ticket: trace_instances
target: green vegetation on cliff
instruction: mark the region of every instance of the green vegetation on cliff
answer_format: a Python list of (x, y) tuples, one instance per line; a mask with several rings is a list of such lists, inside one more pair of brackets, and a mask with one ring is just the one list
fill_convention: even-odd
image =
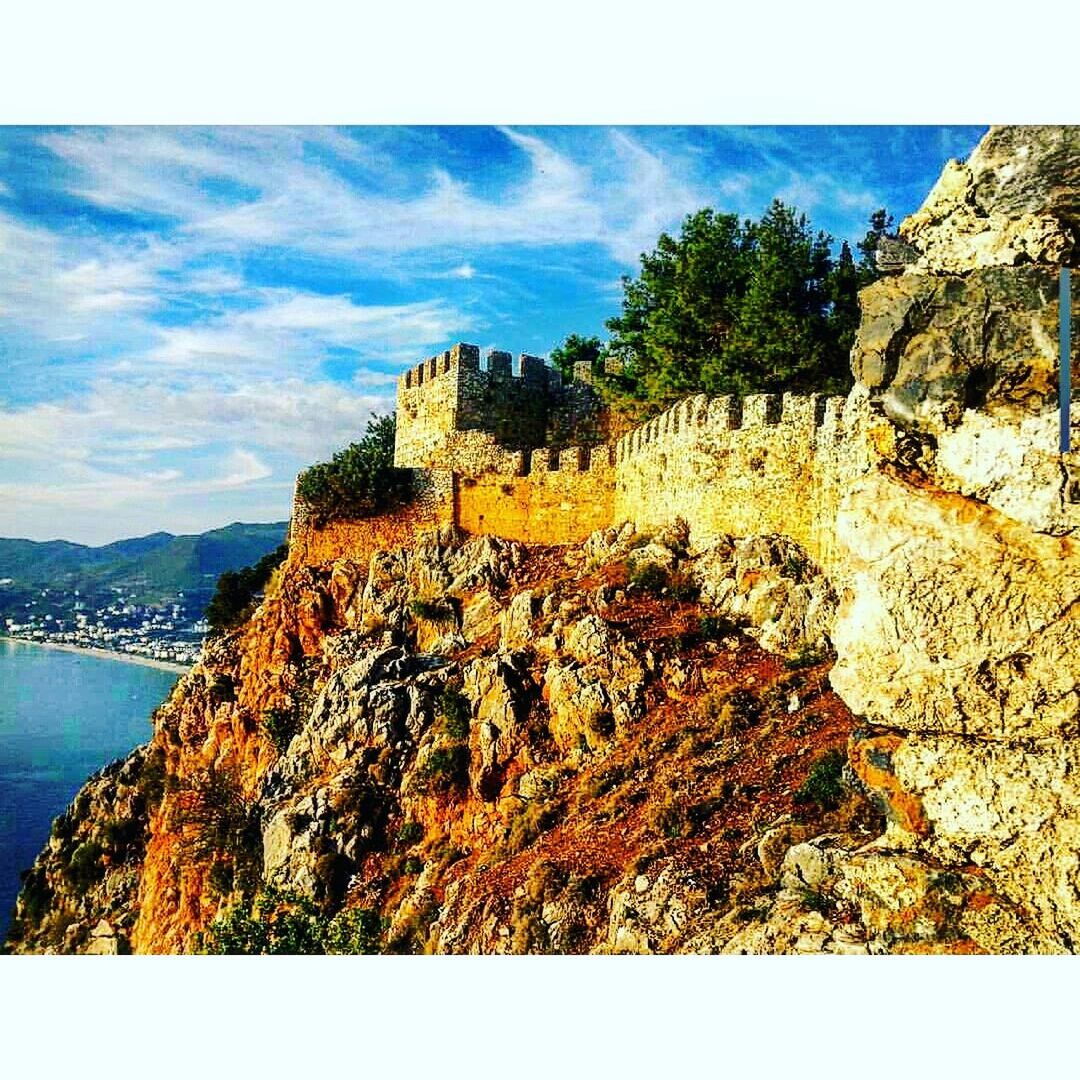
[(94, 547), (63, 541), (36, 542), (22, 539), (0, 538), (0, 579), (11, 578), (10, 592), (43, 587), (77, 589), (86, 594), (120, 587), (142, 602), (154, 602), (183, 593), (191, 598), (203, 589), (207, 594), (218, 576), (225, 571), (253, 563), (283, 541), (287, 525), (285, 521), (265, 524), (239, 522), (200, 534), (176, 536), (165, 531)]
[(349, 517), (366, 517), (378, 513), (406, 500), (411, 492), (411, 474), (408, 470), (395, 468), (393, 464), (396, 425), (394, 414), (370, 419), (363, 438), (335, 454), (331, 461), (315, 464), (300, 474), (297, 490), (317, 522)]
[(236, 571), (225, 571), (218, 579), (216, 590), (206, 609), (205, 616), (209, 624), (211, 633), (220, 633), (242, 622), (251, 613), (257, 595), (265, 586), (274, 570), (284, 561), (288, 552), (288, 544), (283, 544), (251, 565)]

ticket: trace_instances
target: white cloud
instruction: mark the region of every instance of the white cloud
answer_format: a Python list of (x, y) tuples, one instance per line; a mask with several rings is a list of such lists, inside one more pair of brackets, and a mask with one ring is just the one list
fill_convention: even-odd
[(625, 133), (610, 132), (608, 148), (584, 165), (536, 135), (502, 128), (503, 136), (528, 159), (527, 174), (509, 189), (484, 198), (444, 168), (433, 169), (425, 189), (396, 197), (352, 184), (339, 172), (304, 152), (314, 142), (347, 161), (378, 162), (388, 176), (403, 168), (340, 132), (277, 129), (200, 131), (133, 128), (53, 133), (42, 138), (47, 147), (78, 170), (73, 192), (102, 206), (175, 218), (188, 243), (199, 249), (236, 251), (260, 244), (353, 259), (437, 248), (461, 248), (495, 245), (597, 243), (625, 262), (634, 260), (654, 222), (669, 225), (700, 197), (674, 178), (676, 170)]
[(240, 487), (271, 476), (273, 471), (252, 452), (238, 447), (230, 453), (226, 463), (230, 471), (216, 482), (216, 486), (224, 488)]
[(27, 224), (10, 215), (0, 211), (0, 315), (48, 341), (81, 340), (105, 316), (150, 309), (160, 304), (161, 272), (178, 261), (177, 250), (154, 239), (110, 240), (95, 236), (69, 237), (40, 226)]

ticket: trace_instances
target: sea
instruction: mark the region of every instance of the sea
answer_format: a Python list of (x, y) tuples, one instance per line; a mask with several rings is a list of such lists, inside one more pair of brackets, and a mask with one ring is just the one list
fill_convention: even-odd
[(68, 806), (86, 778), (110, 762), (125, 755), (151, 737), (151, 713), (165, 698), (180, 675), (174, 672), (83, 653), (64, 651), (0, 638), (0, 941), (5, 937), (20, 883), (20, 873), (29, 868), (48, 838), (52, 820)]

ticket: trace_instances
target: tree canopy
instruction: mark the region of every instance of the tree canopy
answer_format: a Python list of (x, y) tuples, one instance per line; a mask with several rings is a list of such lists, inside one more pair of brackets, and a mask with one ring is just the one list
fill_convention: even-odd
[(623, 375), (605, 377), (601, 383), (608, 398), (663, 406), (685, 394), (797, 391), (846, 392), (850, 386), (849, 355), (859, 321), (858, 290), (876, 277), (872, 251), (892, 220), (883, 209), (871, 216), (871, 229), (859, 246), (861, 261), (857, 264), (848, 243), (833, 257), (831, 236), (813, 229), (807, 217), (776, 199), (758, 222), (706, 208), (686, 217), (678, 238), (662, 233), (654, 250), (642, 256), (639, 276), (623, 278), (622, 312), (607, 321), (610, 341), (572, 335), (551, 353), (553, 363), (568, 376), (575, 360), (588, 359), (598, 371), (607, 354), (623, 361)]
[(579, 362), (589, 362), (595, 371), (598, 363), (602, 361), (603, 351), (603, 344), (600, 338), (596, 336), (586, 338), (576, 334), (570, 334), (562, 344), (554, 348), (550, 354), (551, 363), (568, 381), (572, 379), (575, 364)]
[(407, 499), (411, 492), (411, 472), (393, 466), (396, 424), (394, 413), (369, 420), (364, 438), (336, 453), (330, 461), (314, 465), (301, 473), (298, 482), (298, 492), (318, 522), (339, 518), (370, 516)]

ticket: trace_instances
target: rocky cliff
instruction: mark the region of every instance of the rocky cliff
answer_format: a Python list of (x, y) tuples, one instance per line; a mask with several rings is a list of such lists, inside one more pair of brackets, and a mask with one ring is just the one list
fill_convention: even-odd
[(993, 128), (966, 164), (950, 164), (922, 209), (901, 226), (906, 262), (862, 294), (863, 320), (851, 361), (858, 381), (842, 410), (827, 564), (819, 567), (788, 536), (698, 537), (678, 519), (644, 533), (620, 522), (576, 546), (529, 546), (394, 518), (295, 543), (252, 620), (213, 645), (156, 716), (153, 743), (93, 778), (55, 827), (20, 896), (9, 946), (19, 951), (842, 952), (1073, 952), (1079, 934), (1080, 528), (1072, 460), (1056, 453), (1057, 271), (1074, 258), (1080, 189), (1076, 129)]
[(836, 603), (830, 585), (793, 544), (777, 537), (725, 542), (691, 554), (684, 529), (646, 537), (627, 528), (597, 533), (582, 547), (534, 548), (446, 531), (418, 532), (411, 547), (374, 551), (364, 563), (345, 556), (316, 567), (287, 563), (253, 621), (215, 644), (157, 713), (153, 743), (93, 779), (58, 824), (22, 891), (12, 941), (24, 951), (184, 951), (252, 940), (253, 924), (302, 911), (315, 928), (312, 948), (446, 952), (657, 951), (722, 945), (741, 922), (719, 925), (722, 916), (749, 909), (778, 873), (777, 841), (837, 828), (864, 842), (880, 830), (874, 808), (841, 772), (839, 757), (853, 719), (824, 679), (830, 660), (824, 634)]

